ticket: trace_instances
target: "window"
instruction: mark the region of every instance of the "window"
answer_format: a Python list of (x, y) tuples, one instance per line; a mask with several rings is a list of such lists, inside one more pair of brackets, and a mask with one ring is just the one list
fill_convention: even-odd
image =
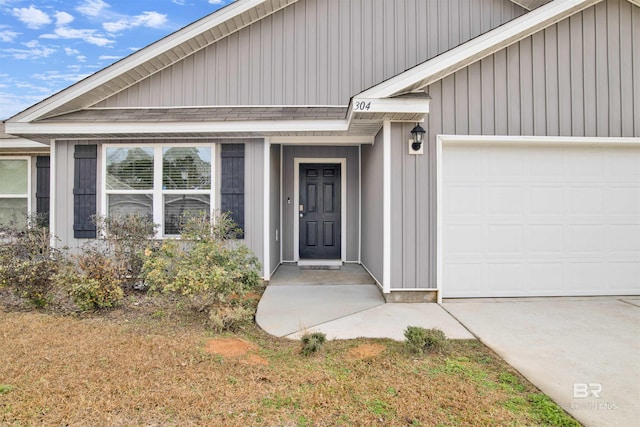
[(215, 202), (212, 183), (213, 171), (212, 156), (214, 145), (192, 146), (174, 146), (160, 145), (152, 147), (108, 145), (104, 148), (105, 156), (105, 172), (104, 176), (105, 190), (104, 210), (107, 215), (118, 215), (136, 213), (147, 216), (160, 226), (160, 236), (174, 236), (180, 234), (180, 222), (184, 216), (194, 211), (211, 213)]
[(9, 225), (13, 222), (24, 222), (30, 209), (30, 188), (31, 184), (30, 169), (30, 158), (26, 157), (0, 157), (0, 226), (5, 226)]

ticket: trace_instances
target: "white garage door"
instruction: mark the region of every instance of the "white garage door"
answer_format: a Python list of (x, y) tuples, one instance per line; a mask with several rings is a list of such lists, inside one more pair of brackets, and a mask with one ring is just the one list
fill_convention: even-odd
[(481, 297), (579, 295), (619, 295), (640, 294), (640, 145), (552, 144), (538, 144), (444, 143), (442, 150), (441, 216), (442, 234), (442, 289), (444, 297)]

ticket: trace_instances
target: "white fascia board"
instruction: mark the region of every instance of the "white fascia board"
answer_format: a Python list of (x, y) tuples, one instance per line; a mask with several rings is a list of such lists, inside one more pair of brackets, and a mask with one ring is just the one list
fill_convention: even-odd
[(382, 98), (357, 96), (352, 99), (350, 112), (355, 113), (416, 113), (425, 114), (429, 113), (429, 98), (408, 97), (406, 98)]
[(192, 122), (142, 122), (80, 123), (6, 123), (7, 132), (17, 134), (46, 135), (65, 134), (86, 135), (107, 134), (125, 134), (172, 133), (241, 132), (342, 132), (347, 131), (350, 123), (346, 120), (305, 120), (271, 121), (267, 120), (255, 121)]
[(5, 148), (43, 148), (48, 149), (49, 147), (48, 145), (34, 141), (22, 138), (10, 138), (8, 139), (0, 139), (0, 148), (4, 149)]
[(209, 16), (204, 18), (117, 62), (41, 102), (14, 117), (14, 120), (22, 122), (30, 122), (67, 103), (84, 93), (95, 88), (128, 71), (185, 42), (210, 29), (234, 18), (249, 10), (258, 6), (267, 0), (239, 0), (232, 3)]
[(555, 0), (505, 24), (444, 53), (435, 57), (359, 94), (358, 98), (386, 98), (400, 93), (425, 80), (424, 86), (433, 83), (514, 43), (559, 21), (603, 0)]

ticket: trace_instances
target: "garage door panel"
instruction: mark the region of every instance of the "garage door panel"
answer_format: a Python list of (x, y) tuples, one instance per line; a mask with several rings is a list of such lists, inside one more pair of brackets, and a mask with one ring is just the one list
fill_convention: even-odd
[[(626, 186), (624, 187), (610, 187), (607, 192), (605, 201), (606, 213), (632, 216), (637, 218), (640, 214), (640, 186)], [(640, 168), (640, 164), (639, 162), (638, 168)]]
[(592, 254), (598, 254), (604, 251), (604, 226), (596, 224), (588, 224), (584, 225), (571, 225), (567, 226), (566, 251), (567, 255)]
[(443, 297), (640, 294), (640, 160), (640, 146), (622, 148), (607, 146), (567, 145), (523, 145), (455, 144), (450, 147), (445, 144), (442, 151), (443, 255)]
[(520, 225), (490, 225), (487, 230), (491, 238), (487, 240), (487, 251), (491, 254), (513, 254), (522, 252), (523, 246), (523, 227)]
[(525, 235), (525, 239), (528, 252), (533, 255), (538, 254), (550, 256), (557, 256), (562, 254), (563, 250), (563, 226), (555, 224), (539, 224), (528, 226)]
[(610, 225), (605, 234), (605, 246), (608, 251), (623, 256), (638, 257), (640, 260), (640, 225), (628, 225)]

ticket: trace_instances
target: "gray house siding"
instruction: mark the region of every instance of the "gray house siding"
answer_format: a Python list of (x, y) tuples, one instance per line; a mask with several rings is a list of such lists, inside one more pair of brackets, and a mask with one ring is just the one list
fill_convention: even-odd
[(507, 48), (428, 87), (428, 92), (432, 98), (428, 122), (429, 140), (433, 142), (436, 134), (519, 135), (631, 137), (640, 135), (640, 29), (640, 8), (624, 0), (608, 0), (587, 9)]
[[(228, 140), (214, 140), (214, 142), (226, 143), (245, 143), (245, 226), (244, 239), (243, 243), (247, 245), (258, 258), (262, 264), (267, 268), (269, 261), (264, 259), (264, 229), (265, 225), (264, 186), (264, 142), (260, 139), (230, 139)], [(217, 159), (218, 163), (216, 166), (218, 171), (220, 170), (219, 165), (220, 158), (218, 154)], [(220, 193), (220, 184), (216, 185), (218, 197)]]
[(98, 169), (96, 185), (99, 193), (96, 199), (96, 213), (101, 212), (101, 203), (100, 190), (102, 187), (102, 176), (99, 172), (102, 159), (99, 141), (81, 140), (77, 141), (55, 141), (55, 168), (50, 169), (55, 175), (55, 202), (51, 204), (50, 210), (54, 219), (55, 223), (53, 227), (54, 232), (59, 240), (60, 246), (66, 246), (75, 251), (82, 247), (88, 240), (74, 238), (74, 176), (75, 168), (74, 153), (76, 145), (89, 145), (98, 144), (97, 156)]
[(509, 135), (599, 137), (640, 137), (640, 42), (640, 8), (624, 0), (606, 0), (492, 55), (429, 86), (427, 91), (431, 97), (430, 112), (426, 117), (427, 142), (424, 156), (408, 156), (407, 143), (413, 124), (392, 124), (392, 239), (391, 244), (392, 288), (436, 288), (436, 270), (436, 136), (440, 134), (461, 135)]
[[(282, 175), (283, 188), (282, 201), (283, 228), (282, 233), (283, 261), (294, 261), (294, 208), (293, 204), (294, 198), (294, 158), (346, 158), (347, 164), (347, 194), (342, 196), (347, 202), (347, 236), (346, 261), (358, 261), (358, 254), (360, 237), (359, 232), (359, 152), (358, 147), (330, 146), (283, 146)], [(292, 204), (286, 203), (288, 198)]]
[[(55, 210), (54, 217), (55, 223), (54, 230), (60, 241), (60, 246), (67, 246), (74, 249), (80, 248), (87, 240), (73, 238), (73, 228), (74, 206), (73, 202), (74, 172), (74, 145), (98, 144), (97, 214), (101, 212), (102, 188), (102, 156), (101, 143), (114, 143), (114, 140), (84, 140), (82, 141), (55, 141), (55, 171), (56, 203), (51, 205), (51, 210)], [(217, 204), (219, 209), (220, 193), (220, 144), (227, 143), (245, 143), (245, 237), (243, 242), (254, 252), (263, 264), (263, 230), (264, 218), (263, 199), (264, 195), (263, 186), (263, 141), (256, 139), (220, 139), (205, 141), (217, 143), (216, 167), (217, 175)], [(121, 140), (117, 142), (126, 143), (148, 144), (152, 142), (159, 143), (184, 143), (184, 140)]]
[(361, 145), (362, 189), (362, 235), (361, 262), (380, 284), (383, 280), (383, 250), (384, 246), (383, 235), (383, 172), (383, 133), (381, 129), (376, 136), (373, 145)]
[(391, 288), (435, 288), (435, 247), (435, 227), (435, 203), (430, 196), (429, 182), (435, 181), (434, 169), (429, 166), (430, 155), (409, 155), (408, 139), (414, 123), (393, 123), (391, 129), (391, 237)]
[(270, 251), (269, 272), (273, 272), (280, 262), (281, 245), (280, 214), (281, 190), (281, 181), (280, 177), (281, 171), (281, 145), (271, 145), (270, 150), (270, 192), (269, 196), (270, 202), (270, 222), (269, 226), (270, 244), (269, 243)]
[(96, 105), (103, 107), (226, 105), (346, 105), (353, 95), (464, 42), (523, 14), (525, 10), (508, 0), (300, 0), (294, 4), (204, 49)]

